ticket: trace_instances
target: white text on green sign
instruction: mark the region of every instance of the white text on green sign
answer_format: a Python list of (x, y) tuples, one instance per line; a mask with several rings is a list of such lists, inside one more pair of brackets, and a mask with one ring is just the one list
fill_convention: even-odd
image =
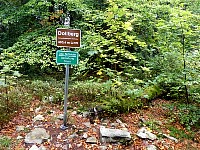
[(59, 64), (65, 64), (74, 65), (78, 64), (78, 52), (71, 51), (67, 51), (57, 50), (56, 55), (56, 63)]

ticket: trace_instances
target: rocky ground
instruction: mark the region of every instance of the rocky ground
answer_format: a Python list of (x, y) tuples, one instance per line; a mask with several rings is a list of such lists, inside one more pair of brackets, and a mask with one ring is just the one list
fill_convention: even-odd
[(7, 149), (18, 150), (26, 149), (24, 150), (122, 150), (120, 149), (134, 150), (196, 150), (200, 149), (200, 141), (196, 140), (190, 140), (179, 137), (177, 132), (177, 137), (170, 136), (171, 131), (167, 128), (171, 126), (184, 131), (184, 128), (178, 123), (170, 123), (168, 116), (169, 112), (163, 105), (171, 102), (158, 99), (153, 102), (153, 106), (147, 108), (139, 111), (126, 114), (120, 114), (117, 116), (94, 120), (94, 124), (91, 124), (88, 118), (88, 112), (78, 113), (77, 109), (74, 105), (73, 109), (68, 110), (67, 130), (61, 130), (60, 126), (63, 124), (63, 111), (60, 105), (44, 103), (34, 99), (30, 108), (20, 110), (17, 114), (0, 132), (0, 136), (7, 136), (13, 139), (13, 144)]

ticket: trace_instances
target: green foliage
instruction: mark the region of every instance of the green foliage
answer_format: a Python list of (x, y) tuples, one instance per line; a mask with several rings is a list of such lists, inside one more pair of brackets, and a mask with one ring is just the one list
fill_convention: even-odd
[(0, 136), (0, 149), (10, 149), (12, 144), (12, 139), (9, 138), (5, 136)]
[(26, 86), (28, 90), (29, 89), (32, 94), (32, 96), (35, 96), (38, 100), (42, 100), (42, 101), (50, 103), (54, 103), (58, 104), (63, 103), (64, 95), (64, 88), (63, 81), (58, 81), (52, 78), (41, 80), (28, 80), (27, 85), (23, 85)]
[(193, 139), (194, 137), (194, 133), (192, 132), (187, 133), (184, 131), (176, 128), (176, 127), (171, 126), (169, 127), (170, 133), (170, 135), (179, 139), (186, 139), (184, 138), (189, 139)]
[(11, 119), (14, 113), (20, 109), (24, 107), (29, 107), (30, 102), (35, 99), (43, 101), (48, 103), (52, 103), (59, 104), (63, 103), (64, 92), (64, 88), (63, 81), (58, 81), (54, 79), (49, 79), (49, 78), (44, 81), (42, 80), (27, 80), (19, 78), (18, 77), (18, 82), (14, 84), (10, 84), (6, 86), (0, 86), (0, 114), (0, 120), (1, 120), (0, 124), (0, 128)]
[(189, 105), (189, 106), (185, 104), (178, 106), (177, 108), (179, 111), (178, 115), (180, 119), (180, 123), (186, 126), (187, 129), (189, 130), (192, 126), (197, 125), (198, 125), (198, 124), (200, 120), (200, 111), (198, 106), (193, 105)]
[(158, 126), (161, 126), (160, 122), (153, 119), (149, 119), (151, 120), (148, 120), (141, 124), (143, 126), (145, 126), (151, 129), (152, 130), (160, 131), (160, 127)]
[(21, 108), (27, 106), (30, 102), (31, 98), (32, 99), (31, 95), (26, 88), (25, 88), (18, 83), (15, 83), (17, 84), (6, 86), (0, 86), (0, 106), (0, 120), (1, 120), (0, 124), (0, 128), (12, 118), (13, 114)]
[(91, 105), (101, 105), (104, 109), (106, 111), (112, 114), (113, 113), (119, 113), (128, 112), (132, 110), (135, 110), (142, 107), (143, 105), (142, 101), (140, 100), (142, 93), (142, 92), (132, 85), (126, 85), (126, 83), (119, 81), (107, 80), (109, 81), (103, 82), (86, 81), (78, 82), (74, 83), (70, 88), (69, 92), (71, 97), (76, 99), (69, 99), (72, 100), (80, 100), (83, 104), (85, 101)]
[[(168, 106), (169, 110), (172, 112), (173, 112), (171, 117), (174, 118), (172, 121), (177, 121), (177, 120), (177, 118), (179, 122), (186, 127), (187, 130), (191, 130), (191, 128), (197, 126), (195, 127), (199, 128), (200, 114), (200, 112), (198, 104), (196, 105), (192, 104), (186, 105), (188, 104), (176, 104), (176, 103), (173, 105)], [(175, 118), (176, 120), (174, 120)]]

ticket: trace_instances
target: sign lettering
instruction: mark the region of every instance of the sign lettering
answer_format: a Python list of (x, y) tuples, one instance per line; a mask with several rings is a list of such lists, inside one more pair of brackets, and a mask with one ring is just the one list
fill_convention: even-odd
[(56, 45), (59, 47), (72, 47), (77, 48), (81, 46), (81, 31), (77, 29), (70, 29), (58, 28), (56, 31)]

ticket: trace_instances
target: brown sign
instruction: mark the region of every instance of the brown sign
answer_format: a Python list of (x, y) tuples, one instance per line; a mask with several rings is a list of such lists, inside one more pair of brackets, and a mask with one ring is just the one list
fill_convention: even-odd
[(77, 29), (71, 29), (60, 28), (56, 29), (56, 43), (57, 47), (68, 47), (79, 48), (81, 45), (81, 31)]

